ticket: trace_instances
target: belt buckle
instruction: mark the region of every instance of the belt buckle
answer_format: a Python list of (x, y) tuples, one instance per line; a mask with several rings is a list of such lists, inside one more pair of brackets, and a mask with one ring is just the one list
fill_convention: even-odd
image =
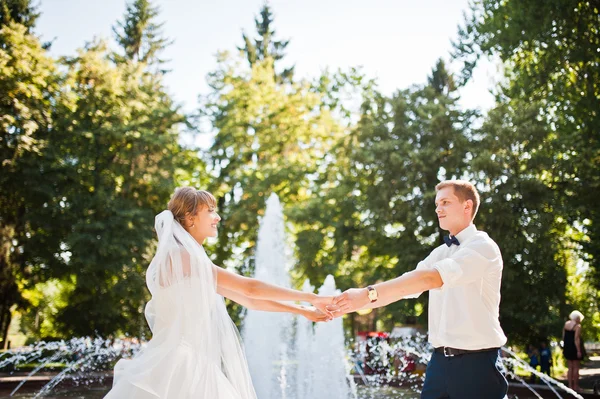
[(449, 348), (444, 346), (443, 349), (443, 353), (445, 357), (454, 357), (455, 355), (448, 351), (446, 350), (451, 348)]

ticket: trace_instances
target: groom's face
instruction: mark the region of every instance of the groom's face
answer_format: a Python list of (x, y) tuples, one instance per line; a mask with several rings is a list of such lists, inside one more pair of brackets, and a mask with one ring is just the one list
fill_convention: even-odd
[(460, 231), (465, 223), (466, 208), (464, 200), (463, 202), (455, 195), (453, 187), (449, 186), (441, 189), (437, 192), (435, 202), (437, 215), (439, 224), (442, 229), (448, 231), (452, 234), (456, 234), (456, 230)]

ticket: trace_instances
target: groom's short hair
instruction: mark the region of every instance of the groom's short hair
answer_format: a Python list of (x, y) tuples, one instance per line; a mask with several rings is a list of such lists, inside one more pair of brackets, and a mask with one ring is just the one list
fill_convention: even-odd
[(449, 187), (453, 187), (454, 193), (458, 199), (463, 202), (470, 199), (473, 203), (473, 207), (472, 211), (471, 220), (474, 219), (479, 207), (480, 201), (480, 197), (478, 192), (475, 186), (471, 183), (467, 181), (461, 180), (446, 180), (437, 184), (435, 188), (436, 192), (444, 188)]

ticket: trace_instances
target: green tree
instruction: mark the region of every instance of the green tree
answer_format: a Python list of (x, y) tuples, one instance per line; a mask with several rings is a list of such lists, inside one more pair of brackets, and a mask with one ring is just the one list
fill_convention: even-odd
[(561, 215), (557, 194), (552, 177), (555, 159), (551, 128), (539, 111), (539, 104), (527, 104), (514, 101), (500, 103), (490, 111), (482, 127), (475, 132), (476, 139), (472, 145), (472, 174), (479, 183), (483, 202), (479, 215), (477, 225), (488, 233), (498, 244), (502, 253), (504, 264), (500, 313), (501, 325), (512, 343), (526, 345), (560, 334), (565, 309), (567, 278), (566, 267), (568, 246), (564, 241), (566, 225), (565, 220)]
[(274, 73), (277, 73), (278, 80), (293, 80), (294, 66), (284, 69), (278, 74), (274, 65), (284, 58), (285, 54), (285, 50), (289, 43), (289, 40), (276, 40), (273, 26), (274, 18), (268, 3), (266, 2), (261, 9), (259, 16), (255, 18), (256, 32), (259, 38), (253, 39), (242, 32), (244, 47), (237, 48), (244, 53), (251, 68), (258, 63), (270, 60)]
[[(48, 163), (44, 155), (53, 136), (54, 108), (63, 101), (60, 91), (61, 79), (54, 60), (47, 55), (37, 38), (27, 33), (27, 27), (10, 21), (7, 25), (0, 25), (0, 90), (3, 94), (0, 99), (0, 193), (0, 291), (0, 336), (5, 346), (7, 330), (11, 320), (11, 308), (16, 305), (22, 308), (27, 306), (20, 293), (19, 283), (43, 279), (48, 269), (59, 261), (52, 257), (45, 256), (58, 246), (57, 237), (52, 235), (51, 212), (47, 209), (54, 189), (48, 178)], [(45, 262), (39, 262), (40, 257), (45, 257)]]
[(178, 143), (178, 126), (185, 120), (157, 80), (143, 70), (144, 65), (129, 63), (115, 65), (110, 61), (111, 53), (103, 43), (95, 43), (67, 61), (68, 71), (64, 90), (74, 98), (73, 105), (59, 109), (60, 118), (56, 121), (53, 160), (64, 176), (61, 187), (63, 214), (71, 227), (64, 238), (63, 247), (70, 256), (63, 273), (75, 282), (65, 302), (69, 304), (58, 317), (61, 332), (71, 334), (110, 334), (118, 331), (139, 334), (145, 327), (142, 310), (146, 299), (144, 272), (150, 261), (154, 240), (152, 228), (154, 216), (164, 208), (174, 188), (177, 168), (182, 150)]
[(128, 3), (123, 22), (119, 21), (113, 29), (114, 34), (117, 42), (123, 50), (125, 57), (117, 57), (118, 60), (126, 60), (144, 63), (150, 65), (162, 65), (165, 61), (158, 56), (162, 51), (172, 43), (169, 39), (162, 37), (162, 28), (164, 24), (155, 22), (158, 16), (160, 11), (157, 6), (153, 6), (149, 0), (135, 0), (131, 3)]
[(22, 25), (26, 28), (28, 34), (32, 28), (33, 28), (40, 14), (30, 0), (0, 0), (0, 29), (12, 22)]
[(270, 192), (276, 192), (284, 202), (296, 202), (307, 196), (306, 190), (311, 175), (316, 172), (335, 139), (336, 128), (328, 112), (316, 112), (320, 101), (319, 95), (310, 91), (310, 86), (305, 83), (279, 83), (275, 78), (270, 60), (258, 63), (249, 70), (233, 60), (222, 57), (219, 63), (219, 69), (211, 75), (210, 81), (213, 92), (204, 103), (203, 112), (209, 119), (216, 134), (214, 142), (208, 153), (215, 177), (210, 188), (218, 197), (220, 210), (223, 219), (218, 248), (214, 251), (217, 261), (221, 263), (231, 260), (235, 247), (242, 250), (234, 264), (238, 266), (253, 253), (254, 241), (256, 237), (257, 218), (264, 210), (264, 204)]
[(67, 279), (50, 278), (48, 280), (34, 284), (29, 284), (29, 287), (21, 290), (23, 297), (28, 301), (29, 305), (25, 311), (21, 311), (20, 330), (26, 335), (29, 342), (35, 342), (41, 340), (64, 338), (58, 329), (59, 325), (56, 323), (56, 319), (63, 310), (68, 307), (67, 301), (71, 290), (74, 286), (72, 282)]
[[(2, 250), (0, 258), (0, 322), (3, 344), (15, 304), (23, 316), (24, 328), (36, 337), (123, 333), (143, 334), (146, 330), (142, 311), (146, 298), (144, 272), (150, 261), (155, 243), (152, 227), (154, 215), (163, 209), (177, 184), (207, 185), (205, 167), (194, 148), (185, 148), (179, 143), (180, 129), (187, 120), (167, 93), (162, 81), (163, 73), (148, 71), (148, 63), (158, 62), (157, 53), (164, 42), (154, 36), (156, 25), (146, 20), (140, 50), (132, 53), (132, 59), (121, 58), (115, 63), (115, 55), (102, 43), (93, 43), (74, 57), (66, 58), (60, 68), (45, 52), (37, 39), (28, 34), (25, 26), (10, 22), (0, 30), (0, 88), (5, 95), (0, 100), (0, 160), (2, 167), (0, 178), (0, 241)], [(155, 9), (150, 7), (144, 10), (154, 19)], [(135, 3), (140, 9), (146, 4)], [(151, 50), (145, 47), (151, 41)]]
[[(467, 170), (468, 135), (474, 112), (460, 110), (457, 104), (457, 95), (450, 75), (441, 61), (433, 69), (429, 84), (398, 92), (390, 99), (377, 92), (368, 81), (364, 83), (357, 77), (351, 77), (347, 82), (363, 84), (363, 99), (358, 124), (350, 127), (330, 154), (336, 160), (323, 171), (315, 185), (318, 189), (310, 202), (298, 216), (298, 247), (299, 267), (314, 281), (321, 281), (327, 273), (336, 274), (339, 287), (361, 286), (378, 281), (393, 278), (415, 267), (441, 240), (433, 210), (434, 188), (440, 179), (463, 176)], [(388, 329), (396, 322), (413, 320), (417, 316), (425, 317), (426, 294), (419, 302), (403, 301), (378, 311), (375, 317), (369, 316), (370, 328), (375, 328), (375, 321), (380, 320)]]
[[(597, 2), (574, 0), (554, 0), (539, 2), (534, 0), (516, 1), (483, 0), (472, 4), (471, 12), (460, 32), (460, 37), (456, 44), (457, 57), (465, 62), (464, 78), (468, 79), (479, 58), (485, 54), (498, 55), (506, 66), (507, 83), (504, 92), (509, 98), (522, 102), (538, 104), (540, 113), (547, 119), (556, 139), (554, 143), (556, 166), (553, 170), (556, 190), (561, 196), (558, 211), (572, 223), (577, 222), (585, 233), (579, 243), (581, 253), (594, 270), (600, 270), (600, 205), (595, 196), (600, 190), (600, 137), (597, 130), (600, 125), (600, 114), (597, 109), (600, 98), (600, 40), (598, 15), (600, 7)], [(595, 278), (599, 288), (600, 278)]]

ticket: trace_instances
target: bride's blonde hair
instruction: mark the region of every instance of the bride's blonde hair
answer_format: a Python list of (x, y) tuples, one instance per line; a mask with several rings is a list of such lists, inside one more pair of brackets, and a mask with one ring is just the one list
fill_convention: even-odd
[(187, 227), (185, 223), (185, 218), (190, 215), (196, 215), (200, 207), (216, 207), (216, 199), (212, 194), (206, 191), (197, 189), (190, 187), (178, 187), (175, 191), (168, 204), (168, 210), (172, 212), (174, 219), (180, 223), (183, 227)]

